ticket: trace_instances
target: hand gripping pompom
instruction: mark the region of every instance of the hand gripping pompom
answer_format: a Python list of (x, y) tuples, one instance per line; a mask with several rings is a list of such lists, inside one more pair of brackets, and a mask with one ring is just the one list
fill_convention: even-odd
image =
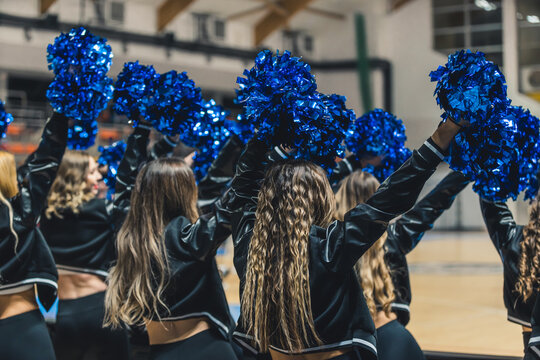
[(259, 53), (252, 69), (244, 71), (244, 77), (238, 77), (237, 102), (243, 104), (246, 119), (254, 123), (258, 138), (271, 146), (282, 145), (297, 149), (295, 156), (315, 162), (329, 171), (333, 168), (335, 157), (343, 154), (342, 144), (348, 124), (344, 127), (352, 112), (344, 107), (344, 98), (330, 97), (318, 93), (316, 83), (309, 66), (291, 55), (288, 51), (274, 56), (268, 49)]

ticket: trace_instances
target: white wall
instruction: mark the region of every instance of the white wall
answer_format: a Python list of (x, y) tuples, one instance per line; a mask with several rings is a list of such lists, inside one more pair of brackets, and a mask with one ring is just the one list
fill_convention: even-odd
[[(438, 123), (441, 112), (433, 98), (434, 83), (430, 82), (428, 73), (446, 62), (446, 56), (432, 50), (431, 0), (415, 0), (388, 14), (385, 1), (375, 0), (359, 1), (355, 9), (365, 15), (369, 56), (388, 59), (393, 65), (393, 83), (394, 113), (404, 121), (407, 128), (408, 146), (412, 148), (418, 147), (432, 132)], [(120, 42), (110, 41), (115, 55), (111, 75), (117, 74), (125, 61), (139, 60), (143, 63), (152, 64), (161, 72), (172, 70), (185, 71), (204, 89), (220, 90), (232, 93), (235, 87), (236, 78), (252, 63), (173, 50), (168, 54), (160, 47), (132, 44), (127, 44), (126, 50)], [(51, 43), (57, 34), (53, 32), (31, 30), (29, 41), (22, 29), (0, 26), (0, 73), (11, 72), (23, 72), (37, 76), (50, 77), (45, 60), (47, 44)], [(337, 60), (352, 59), (356, 57), (356, 44), (354, 22), (354, 11), (350, 11), (344, 21), (334, 21), (321, 18), (297, 19), (298, 23), (313, 27), (312, 32), (315, 37), (315, 59), (320, 60)], [(516, 48), (517, 44), (517, 30), (515, 12), (515, 0), (505, 0), (503, 11), (504, 33), (504, 70), (508, 84), (508, 92), (515, 104), (527, 107), (535, 114), (540, 114), (540, 104), (519, 93), (517, 89), (518, 73)], [(363, 114), (357, 74), (354, 70), (343, 72), (319, 72), (315, 73), (320, 91), (348, 96), (348, 105), (359, 115)], [(126, 5), (126, 19), (125, 30), (142, 33), (155, 34), (155, 1), (128, 1)], [(224, 45), (239, 48), (252, 48), (252, 29), (248, 23), (235, 22), (228, 25), (228, 34)], [(0, 12), (24, 16), (38, 16), (38, 0), (0, 0)], [(193, 19), (189, 13), (184, 13), (169, 24), (165, 30), (174, 32), (177, 39), (193, 40)], [(58, 14), (61, 21), (77, 22), (79, 17), (78, 0), (57, 0), (49, 12)], [(464, 220), (466, 225), (480, 225), (482, 222), (478, 215), (476, 197), (469, 192), (464, 197)], [(372, 74), (374, 106), (382, 107), (382, 83), (380, 74)], [(282, 49), (281, 35), (277, 33), (267, 39), (263, 45)], [(516, 209), (521, 221), (525, 221), (525, 205), (519, 205)], [(450, 226), (454, 220), (449, 217), (440, 221)], [(294, 18), (289, 26), (295, 28)]]

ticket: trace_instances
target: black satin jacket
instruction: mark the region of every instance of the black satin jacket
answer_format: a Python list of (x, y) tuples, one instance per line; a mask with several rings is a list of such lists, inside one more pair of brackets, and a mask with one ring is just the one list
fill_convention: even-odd
[[(419, 150), (415, 151), (402, 167), (387, 179), (366, 203), (360, 204), (345, 215), (344, 221), (335, 221), (327, 228), (311, 226), (309, 252), (310, 260), (310, 282), (312, 311), (316, 330), (325, 345), (307, 348), (301, 353), (307, 353), (351, 347), (362, 353), (362, 358), (375, 359), (377, 355), (375, 333), (375, 328), (353, 268), (359, 258), (386, 230), (389, 221), (413, 206), (425, 182), (432, 174), (443, 157), (442, 153), (432, 141), (428, 140)], [(235, 268), (240, 278), (240, 293), (242, 293), (245, 281), (248, 250), (255, 220), (255, 212), (260, 184), (264, 176), (266, 146), (258, 141), (252, 139), (238, 162), (236, 175), (228, 192), (227, 206), (231, 212), (231, 221), (233, 240), (235, 248), (234, 257)], [(256, 343), (246, 332), (240, 319), (234, 337), (243, 347), (254, 354), (258, 352)], [(274, 349), (286, 353), (285, 349)]]
[[(62, 210), (62, 218), (52, 215), (50, 219), (43, 215), (40, 224), (40, 228), (51, 250), (57, 265), (58, 270), (72, 271), (78, 273), (90, 273), (106, 279), (112, 261), (116, 260), (116, 254), (114, 238), (116, 230), (120, 227), (128, 210), (131, 191), (140, 165), (148, 158), (146, 150), (150, 130), (139, 126), (128, 139), (125, 154), (118, 169), (114, 201), (103, 199), (93, 199), (81, 205), (76, 214), (69, 208)], [(150, 158), (166, 153), (169, 149), (163, 141), (159, 141), (152, 151)]]
[(42, 209), (45, 207), (47, 194), (55, 177), (66, 147), (68, 123), (68, 119), (62, 115), (55, 113), (45, 126), (40, 144), (35, 152), (29, 156), (26, 162), (19, 170), (19, 193), (9, 200), (13, 210), (13, 227), (18, 237), (18, 244), (15, 250), (16, 240), (10, 229), (10, 218), (8, 208), (0, 202), (0, 290), (7, 290), (30, 284), (36, 284), (40, 300), (46, 309), (50, 308), (56, 296), (57, 284), (57, 270), (51, 253), (42, 234), (37, 226)]
[(396, 298), (392, 305), (392, 309), (396, 314), (399, 320), (404, 326), (410, 321), (410, 305), (412, 297), (408, 266), (406, 257), (418, 244), (426, 232), (432, 229), (435, 221), (441, 216), (443, 212), (451, 207), (458, 193), (468, 185), (469, 179), (459, 172), (451, 172), (439, 182), (439, 184), (410, 210), (404, 214), (396, 221), (390, 224), (387, 231), (387, 239), (385, 245), (385, 260), (390, 269)]
[(520, 245), (523, 239), (523, 226), (516, 224), (510, 211), (505, 203), (501, 202), (489, 202), (480, 198), (480, 205), (485, 223), (494, 246), (499, 254), (503, 264), (503, 274), (504, 278), (503, 295), (505, 306), (507, 310), (507, 320), (524, 326), (531, 327), (530, 321), (533, 309), (536, 299), (536, 293), (526, 301), (515, 292), (515, 287), (519, 277), (519, 262), (521, 255)]
[[(161, 297), (169, 310), (159, 307), (159, 314), (162, 321), (170, 321), (204, 316), (209, 319), (225, 338), (229, 340), (234, 326), (234, 321), (231, 316), (215, 260), (215, 254), (218, 247), (230, 234), (226, 211), (218, 200), (210, 213), (203, 215), (193, 224), (186, 217), (180, 216), (172, 220), (166, 227), (164, 233), (165, 245), (170, 273), (167, 284)], [(149, 313), (148, 317), (154, 320), (158, 320), (156, 316)]]
[[(410, 321), (410, 306), (412, 295), (410, 283), (409, 270), (406, 257), (419, 243), (426, 231), (432, 229), (435, 221), (441, 216), (443, 212), (451, 207), (458, 193), (466, 187), (469, 181), (461, 172), (451, 172), (429, 193), (420, 200), (414, 207), (388, 226), (387, 233), (387, 239), (385, 243), (385, 260), (391, 272), (392, 280), (394, 286), (395, 300), (392, 304), (392, 310), (398, 317), (399, 322), (405, 326)], [(331, 180), (335, 185), (334, 189), (338, 190), (340, 181), (354, 171), (360, 169), (360, 164), (354, 155), (339, 162), (331, 176)]]

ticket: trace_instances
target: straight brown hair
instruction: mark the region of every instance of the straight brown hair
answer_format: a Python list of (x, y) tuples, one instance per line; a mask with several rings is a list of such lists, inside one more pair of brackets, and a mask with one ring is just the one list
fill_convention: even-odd
[(108, 287), (105, 299), (105, 326), (119, 327), (123, 323), (130, 325), (143, 325), (145, 319), (156, 317), (160, 319), (160, 308), (168, 309), (162, 299), (162, 293), (168, 280), (169, 270), (163, 235), (166, 225), (173, 219), (182, 215), (193, 223), (198, 219), (196, 182), (192, 171), (181, 158), (171, 158), (161, 158), (148, 163), (139, 172), (132, 192), (129, 212), (118, 234), (116, 243), (118, 258), (116, 265), (111, 268)]

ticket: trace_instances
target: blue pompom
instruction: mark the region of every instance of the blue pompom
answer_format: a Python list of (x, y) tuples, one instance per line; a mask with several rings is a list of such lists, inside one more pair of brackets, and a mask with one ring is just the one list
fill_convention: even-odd
[(111, 48), (107, 43), (106, 39), (93, 35), (83, 27), (72, 29), (68, 34), (62, 33), (55, 39), (54, 44), (49, 44), (47, 48), (48, 56), (47, 54), (48, 67), (57, 75), (63, 72), (69, 72), (101, 75), (104, 77), (111, 67), (113, 54)]
[(206, 174), (212, 162), (217, 156), (231, 134), (225, 125), (225, 120), (229, 113), (221, 106), (216, 104), (214, 100), (202, 101), (202, 109), (199, 119), (192, 127), (187, 129), (181, 136), (181, 140), (187, 145), (199, 149), (194, 157), (193, 170), (197, 181), (200, 181)]
[(448, 161), (452, 169), (460, 171), (474, 181), (473, 190), (486, 199), (493, 201), (503, 201), (509, 198), (517, 199), (520, 192), (525, 191), (528, 198), (533, 197), (536, 190), (536, 176), (538, 169), (538, 165), (540, 134), (540, 125), (538, 119), (530, 115), (528, 111), (519, 107), (509, 106), (503, 109), (495, 108), (488, 114), (487, 120), (483, 123), (478, 123), (464, 129), (456, 135), (449, 151)]
[(126, 115), (130, 120), (134, 121), (134, 126), (139, 121), (139, 117), (147, 118), (147, 108), (153, 101), (153, 96), (159, 77), (153, 66), (140, 65), (137, 61), (125, 63), (122, 71), (119, 75), (115, 84), (114, 101), (114, 109), (117, 113)]
[(49, 69), (53, 70), (55, 78), (48, 88), (46, 95), (55, 111), (73, 119), (85, 121), (93, 121), (106, 106), (113, 94), (113, 80), (106, 75), (111, 66), (112, 52), (105, 39), (93, 35), (82, 27), (77, 29), (73, 29), (67, 34), (62, 34), (56, 38), (54, 44), (50, 44), (47, 49), (48, 53), (47, 59), (49, 64)]
[(497, 65), (487, 60), (482, 52), (473, 53), (469, 50), (462, 50), (449, 56), (447, 64), (430, 73), (431, 81), (437, 81), (435, 92), (437, 103), (445, 112), (442, 116), (443, 120), (450, 117), (457, 122), (464, 120), (472, 124), (478, 121), (484, 121), (495, 104), (505, 106), (509, 104), (504, 77)]
[(55, 111), (73, 119), (89, 122), (94, 121), (112, 98), (114, 88), (112, 79), (107, 77), (100, 77), (89, 75), (64, 72), (57, 75), (54, 80), (49, 86), (47, 90), (46, 95), (51, 105)]
[(7, 128), (11, 123), (13, 120), (13, 116), (5, 111), (4, 104), (1, 100), (0, 103), (0, 138), (4, 138), (6, 136)]
[(154, 97), (151, 102), (147, 107), (147, 120), (152, 122), (152, 125), (161, 133), (172, 136), (182, 133), (193, 126), (199, 119), (202, 108), (201, 102), (202, 102), (201, 90), (195, 86), (195, 83), (189, 78), (185, 72), (181, 73), (174, 71), (170, 71), (159, 76)]
[(96, 136), (98, 132), (98, 126), (97, 121), (88, 122), (86, 121), (76, 121), (73, 125), (68, 128), (67, 143), (67, 148), (74, 150), (84, 150), (94, 145)]
[(108, 146), (103, 147), (103, 146), (98, 147), (98, 151), (102, 154), (98, 157), (97, 163), (102, 166), (107, 166), (108, 170), (106, 175), (103, 179), (105, 183), (108, 187), (108, 191), (107, 195), (110, 200), (114, 194), (116, 182), (116, 177), (119, 165), (124, 155), (126, 148), (126, 143), (122, 141), (118, 141)]
[(335, 157), (343, 154), (341, 146), (348, 124), (344, 127), (352, 112), (344, 107), (344, 98), (333, 96), (328, 97), (316, 92), (317, 85), (308, 65), (293, 56), (286, 50), (281, 56), (278, 51), (274, 57), (271, 51), (266, 50), (259, 53), (251, 70), (244, 70), (245, 78), (239, 77), (237, 81), (240, 87), (237, 91), (237, 102), (244, 105), (244, 115), (258, 130), (257, 137), (269, 145), (282, 145), (298, 149), (295, 156), (315, 162), (329, 171), (333, 168)]
[(392, 149), (391, 152), (384, 157), (380, 165), (376, 167), (369, 165), (365, 168), (363, 170), (368, 172), (374, 175), (381, 183), (399, 168), (406, 160), (410, 158), (412, 154), (411, 150), (405, 147), (401, 147), (396, 149)]
[(254, 136), (255, 130), (253, 122), (247, 120), (247, 119), (243, 114), (239, 114), (236, 121), (234, 120), (225, 120), (225, 125), (228, 130), (235, 135), (245, 144)]
[(375, 109), (363, 115), (354, 122), (348, 131), (346, 142), (347, 149), (360, 157), (365, 155), (372, 156), (383, 156), (390, 155), (392, 151), (402, 148), (407, 138), (405, 134), (405, 127), (401, 119), (396, 118), (393, 114), (387, 112), (381, 109)]

